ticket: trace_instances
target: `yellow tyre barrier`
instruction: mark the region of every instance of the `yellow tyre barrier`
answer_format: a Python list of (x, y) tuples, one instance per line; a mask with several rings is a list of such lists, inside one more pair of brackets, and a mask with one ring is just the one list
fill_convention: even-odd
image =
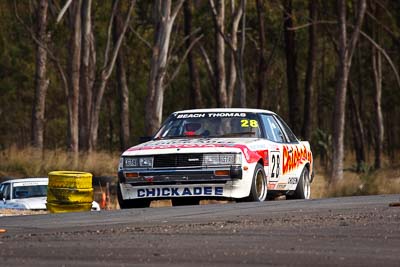
[(83, 189), (92, 188), (92, 175), (89, 173), (84, 172), (64, 171), (54, 171), (49, 173), (49, 182), (48, 186), (52, 188), (66, 188)]
[(50, 213), (74, 212), (87, 211), (91, 211), (93, 199), (94, 197), (92, 183), (92, 174), (83, 172), (69, 171), (54, 171), (49, 173), (49, 179), (47, 195), (47, 208)]
[(82, 189), (60, 188), (50, 188), (52, 187), (48, 188), (47, 197), (47, 201), (49, 202), (66, 203), (88, 203), (93, 201), (93, 190), (92, 188), (86, 189)]
[(90, 211), (92, 206), (92, 203), (85, 203), (71, 204), (67, 204), (51, 203), (47, 203), (47, 210), (51, 212), (49, 213), (58, 213), (73, 212)]

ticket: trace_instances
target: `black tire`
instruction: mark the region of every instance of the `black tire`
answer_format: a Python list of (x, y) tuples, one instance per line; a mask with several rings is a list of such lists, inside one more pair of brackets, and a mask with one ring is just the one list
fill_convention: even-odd
[(195, 205), (199, 205), (200, 201), (200, 199), (195, 197), (192, 197), (188, 198), (171, 198), (172, 206), (182, 206)]
[(247, 199), (247, 201), (257, 202), (261, 202), (265, 200), (267, 196), (267, 180), (264, 168), (259, 162), (256, 166), (253, 177), (252, 185), (251, 186), (250, 193)]
[(295, 191), (291, 194), (286, 196), (287, 199), (310, 199), (311, 191), (311, 181), (308, 168), (306, 167), (305, 166), (301, 174)]
[(117, 186), (117, 194), (118, 202), (121, 210), (122, 209), (141, 208), (146, 208), (150, 206), (151, 202), (151, 200), (147, 199), (140, 199), (124, 200), (122, 197), (121, 189), (119, 183)]

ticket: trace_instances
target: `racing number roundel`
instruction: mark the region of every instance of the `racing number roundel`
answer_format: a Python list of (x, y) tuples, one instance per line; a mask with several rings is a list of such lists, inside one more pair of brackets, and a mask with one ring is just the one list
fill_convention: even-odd
[(280, 162), (281, 158), (280, 157), (280, 152), (278, 151), (274, 151), (270, 153), (270, 157), (271, 175), (270, 174), (271, 179), (275, 179), (276, 180), (279, 178), (281, 165)]

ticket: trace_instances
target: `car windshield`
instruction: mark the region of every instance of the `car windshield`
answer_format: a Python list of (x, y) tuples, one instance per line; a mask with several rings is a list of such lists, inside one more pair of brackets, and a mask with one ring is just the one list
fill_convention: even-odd
[(14, 199), (31, 198), (32, 197), (46, 197), (47, 195), (47, 185), (30, 185), (28, 186), (18, 186), (14, 187), (14, 191), (13, 196)]
[(175, 113), (170, 116), (155, 136), (155, 139), (160, 139), (183, 138), (192, 137), (197, 138), (202, 137), (206, 138), (210, 137), (232, 137), (259, 138), (261, 134), (259, 126), (258, 116), (254, 113), (240, 112), (198, 112), (196, 113)]

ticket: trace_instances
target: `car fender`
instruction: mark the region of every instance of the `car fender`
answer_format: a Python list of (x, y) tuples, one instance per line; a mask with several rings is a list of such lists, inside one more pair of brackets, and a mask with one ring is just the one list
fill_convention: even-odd
[[(242, 152), (243, 157), (242, 158), (242, 162), (243, 174), (242, 179), (233, 182), (232, 187), (232, 196), (236, 197), (240, 196), (241, 197), (245, 197), (249, 196), (253, 180), (254, 173), (257, 163), (261, 162), (265, 169), (263, 157), (260, 154), (264, 155), (264, 153), (257, 150), (251, 150), (248, 146), (244, 145), (237, 145), (234, 147), (240, 148)], [(266, 177), (268, 180), (268, 175)], [(267, 173), (267, 170), (264, 171)]]
[[(232, 183), (232, 193), (231, 197), (239, 198), (243, 198), (249, 196), (253, 179), (255, 169), (258, 162), (259, 161), (254, 161), (256, 162), (249, 163), (245, 163), (242, 165), (244, 169), (243, 170), (243, 174), (242, 179), (237, 180), (233, 182)], [(247, 166), (247, 171), (246, 169)]]

